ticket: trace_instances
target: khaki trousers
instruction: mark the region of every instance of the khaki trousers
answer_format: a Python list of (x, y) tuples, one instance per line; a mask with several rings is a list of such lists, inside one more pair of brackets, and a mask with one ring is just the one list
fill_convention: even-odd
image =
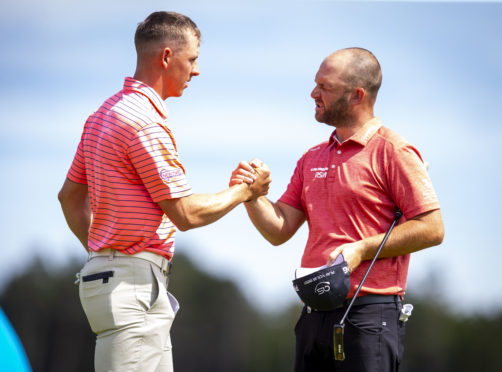
[(118, 256), (114, 257), (100, 256), (89, 259), (80, 273), (79, 292), (81, 303), (93, 332), (97, 335), (95, 353), (95, 372), (172, 372), (173, 368), (170, 329), (179, 306), (177, 301), (167, 290), (167, 280), (158, 266), (140, 258)]

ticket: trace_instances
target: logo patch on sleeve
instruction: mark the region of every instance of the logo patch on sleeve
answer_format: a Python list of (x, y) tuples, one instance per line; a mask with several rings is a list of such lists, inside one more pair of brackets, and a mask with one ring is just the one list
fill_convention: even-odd
[(164, 181), (170, 181), (171, 177), (172, 178), (183, 176), (183, 172), (181, 169), (177, 168), (173, 169), (162, 169), (160, 172), (160, 178)]

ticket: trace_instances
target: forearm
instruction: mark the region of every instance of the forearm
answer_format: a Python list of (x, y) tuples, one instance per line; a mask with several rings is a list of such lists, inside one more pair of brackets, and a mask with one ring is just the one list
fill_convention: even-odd
[(60, 198), (61, 205), (64, 216), (69, 227), (85, 248), (88, 249), (88, 233), (92, 218), (92, 214), (88, 198), (87, 196), (80, 199), (69, 196), (65, 198)]
[(264, 238), (274, 245), (279, 245), (290, 239), (298, 229), (304, 221), (304, 217), (302, 213), (291, 208), (291, 210), (284, 206), (278, 203), (273, 203), (265, 197), (261, 197), (244, 204), (250, 219), (254, 225)]
[(92, 218), (91, 210), (88, 195), (88, 189), (87, 185), (73, 182), (68, 179), (66, 179), (58, 195), (59, 200), (67, 223), (71, 230), (77, 237), (85, 248), (88, 249), (88, 233)]
[(88, 233), (91, 221), (91, 215), (90, 209), (87, 211), (79, 215), (77, 215), (71, 212), (72, 206), (67, 209), (63, 208), (63, 212), (68, 225), (70, 229), (80, 241), (86, 250), (88, 250)]
[(218, 220), (232, 210), (239, 204), (245, 201), (249, 198), (248, 187), (247, 185), (237, 185), (214, 194), (195, 194), (191, 196), (188, 205), (188, 209), (185, 215), (190, 228), (200, 227), (209, 224)]
[(253, 183), (250, 185), (243, 183), (232, 185), (227, 189), (214, 194), (193, 194), (187, 197), (176, 199), (167, 199), (163, 200), (158, 203), (163, 211), (179, 229), (183, 231), (209, 224), (218, 220), (242, 202), (260, 197), (267, 194), (271, 180), (270, 175), (270, 171), (264, 167), (256, 170), (256, 177)]
[(241, 184), (229, 188), (220, 192), (212, 194), (193, 194), (187, 197), (179, 199), (170, 199), (161, 201), (159, 204), (162, 209), (177, 227), (179, 230), (184, 231), (194, 228), (204, 226), (216, 221), (232, 210), (239, 204), (247, 200), (250, 196), (249, 187), (245, 184)]
[[(441, 243), (444, 236), (444, 229), (440, 211), (436, 210), (409, 220), (402, 224), (395, 227), (389, 237), (378, 258), (383, 258), (394, 257), (409, 254)], [(369, 260), (374, 257), (385, 235), (386, 234), (380, 234), (360, 241), (363, 245), (361, 259), (364, 260)]]

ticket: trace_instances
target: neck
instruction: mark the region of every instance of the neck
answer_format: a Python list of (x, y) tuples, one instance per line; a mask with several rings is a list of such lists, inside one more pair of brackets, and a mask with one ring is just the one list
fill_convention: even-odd
[(151, 68), (149, 69), (143, 69), (138, 66), (133, 77), (133, 78), (146, 84), (156, 91), (163, 100), (164, 100), (168, 97), (164, 97), (163, 85), (163, 81), (160, 74), (153, 72)]
[(336, 136), (340, 143), (341, 143), (353, 136), (358, 130), (364, 126), (364, 124), (373, 118), (373, 113), (366, 113), (368, 114), (358, 116), (353, 120), (349, 123), (339, 126), (335, 125), (336, 129)]

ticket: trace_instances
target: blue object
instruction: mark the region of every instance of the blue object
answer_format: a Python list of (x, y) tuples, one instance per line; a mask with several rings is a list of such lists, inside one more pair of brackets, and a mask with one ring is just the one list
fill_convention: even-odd
[(16, 333), (1, 308), (0, 309), (0, 372), (30, 372), (32, 371), (20, 341), (16, 334)]

